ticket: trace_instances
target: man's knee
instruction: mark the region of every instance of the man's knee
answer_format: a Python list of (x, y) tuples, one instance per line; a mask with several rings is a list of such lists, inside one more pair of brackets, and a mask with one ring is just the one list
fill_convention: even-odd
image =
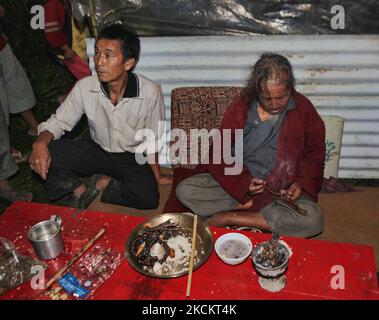
[(55, 181), (63, 180), (62, 184), (65, 184), (67, 179), (72, 179), (72, 175), (70, 174), (71, 170), (71, 163), (66, 159), (69, 152), (66, 152), (66, 148), (64, 144), (60, 139), (56, 141), (52, 141), (48, 146), (51, 158), (51, 163), (47, 177), (48, 183), (52, 178)]
[(324, 228), (324, 224), (323, 217), (322, 213), (319, 207), (315, 207), (307, 210), (307, 216), (303, 217), (303, 221), (304, 222), (299, 225), (299, 229), (296, 236), (298, 236), (304, 238), (310, 238), (318, 235), (322, 233)]
[(319, 208), (318, 211), (312, 215), (305, 226), (304, 231), (304, 238), (310, 238), (318, 235), (322, 233), (324, 229), (324, 224), (322, 212)]
[(176, 190), (176, 195), (179, 201), (183, 203), (183, 204), (187, 204), (189, 200), (190, 202), (191, 193), (190, 191), (191, 187), (188, 183), (187, 179), (182, 181), (177, 185)]
[(293, 209), (291, 209), (279, 202), (274, 201), (260, 211), (272, 230), (284, 235), (305, 238), (311, 238), (323, 232), (324, 225), (323, 216), (320, 208), (316, 203), (308, 201), (300, 203), (299, 206), (307, 211), (307, 215), (302, 215), (295, 213)]
[(71, 149), (69, 143), (66, 142), (66, 140), (55, 140), (57, 141), (52, 141), (48, 146), (48, 147), (52, 161), (52, 165), (56, 166), (56, 165), (60, 166), (68, 164), (66, 158), (66, 157), (71, 155)]
[(54, 155), (60, 152), (61, 152), (62, 147), (64, 143), (64, 141), (62, 140), (55, 140), (57, 141), (52, 141), (48, 146), (48, 148), (51, 154), (55, 154)]
[(159, 205), (159, 191), (158, 193), (152, 194), (147, 197), (148, 198), (142, 199), (141, 203), (140, 208), (144, 210), (156, 209)]
[(145, 183), (143, 187), (140, 191), (139, 198), (138, 203), (139, 201), (139, 208), (145, 210), (156, 209), (159, 205), (160, 195), (158, 185), (154, 178), (150, 180), (151, 181)]
[(120, 205), (129, 206), (142, 210), (146, 210), (155, 209), (159, 206), (160, 195), (158, 186), (155, 180), (152, 180), (145, 184), (141, 185), (134, 189), (130, 186), (126, 186), (120, 181), (112, 178), (107, 187), (102, 194), (101, 199), (102, 202)]
[(158, 184), (153, 175), (152, 174), (147, 176), (144, 180), (144, 184), (140, 187), (141, 208), (147, 210), (151, 209), (155, 209), (159, 206), (160, 194)]

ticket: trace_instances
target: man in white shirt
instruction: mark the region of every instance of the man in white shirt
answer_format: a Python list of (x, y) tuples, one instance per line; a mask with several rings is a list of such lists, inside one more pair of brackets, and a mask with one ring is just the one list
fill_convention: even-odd
[[(149, 129), (154, 133), (155, 141), (159, 140), (163, 132), (164, 110), (163, 96), (160, 85), (142, 76), (132, 72), (138, 62), (140, 51), (140, 39), (121, 25), (111, 25), (102, 30), (96, 42), (94, 60), (97, 75), (84, 78), (78, 82), (62, 104), (48, 120), (40, 124), (38, 128), (39, 137), (33, 145), (33, 150), (29, 160), (31, 169), (38, 173), (45, 182), (45, 187), (50, 200), (55, 200), (67, 195), (67, 206), (86, 208), (98, 193), (102, 192), (101, 201), (143, 209), (153, 209), (159, 205), (159, 193), (157, 184), (171, 184), (172, 178), (161, 174), (158, 162), (158, 143), (153, 144), (157, 147), (147, 150), (148, 164), (137, 164), (137, 159), (141, 142), (136, 137), (138, 130)], [(91, 140), (79, 140), (59, 139), (65, 132), (72, 130), (83, 114), (87, 115)], [(88, 188), (80, 181), (79, 177), (93, 175)]]

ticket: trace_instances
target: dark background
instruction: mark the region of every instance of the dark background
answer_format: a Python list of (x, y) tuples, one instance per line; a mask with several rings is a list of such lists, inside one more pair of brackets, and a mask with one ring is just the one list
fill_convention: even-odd
[[(351, 0), (340, 1), (332, 0), (291, 1), (285, 0), (249, 0), (203, 0), (143, 0), (137, 1), (113, 0), (97, 1), (96, 16), (99, 24), (115, 21), (123, 21), (134, 27), (140, 35), (153, 36), (219, 35), (278, 34), (331, 34), (335, 33), (356, 34), (379, 34), (379, 3), (375, 0), (367, 0), (363, 1)], [(331, 30), (330, 21), (332, 17), (331, 8), (335, 5), (343, 5), (345, 12), (345, 30)], [(88, 0), (74, 0), (78, 7), (84, 11), (83, 6)]]

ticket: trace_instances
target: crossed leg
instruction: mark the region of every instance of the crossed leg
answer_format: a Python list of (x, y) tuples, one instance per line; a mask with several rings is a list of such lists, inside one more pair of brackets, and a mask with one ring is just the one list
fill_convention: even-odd
[(243, 204), (239, 203), (226, 192), (211, 175), (207, 173), (203, 173), (191, 177), (179, 183), (176, 192), (178, 199), (186, 206), (196, 213), (204, 217), (209, 218), (205, 221), (210, 225), (221, 227), (228, 226), (245, 226), (257, 228), (264, 230), (270, 230), (269, 225), (260, 212), (245, 211), (251, 208), (253, 204), (253, 199)]

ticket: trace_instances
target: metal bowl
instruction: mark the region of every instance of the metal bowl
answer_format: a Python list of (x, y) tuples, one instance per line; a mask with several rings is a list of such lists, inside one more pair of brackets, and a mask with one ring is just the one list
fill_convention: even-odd
[[(173, 278), (182, 276), (188, 273), (189, 269), (180, 265), (170, 272), (161, 274), (155, 274), (152, 270), (152, 268), (144, 268), (144, 266), (137, 263), (137, 259), (132, 250), (132, 244), (135, 238), (140, 234), (141, 234), (146, 226), (153, 227), (165, 222), (170, 219), (172, 223), (176, 223), (181, 227), (188, 230), (191, 235), (193, 226), (194, 215), (190, 213), (168, 213), (156, 216), (155, 216), (145, 222), (138, 225), (129, 236), (126, 245), (126, 257), (130, 265), (137, 271), (147, 276), (159, 278)], [(195, 270), (207, 261), (213, 249), (214, 241), (211, 231), (198, 218), (197, 227), (196, 249), (197, 251), (197, 262), (194, 263), (193, 270)]]
[(263, 265), (259, 263), (258, 262), (257, 256), (260, 255), (265, 248), (271, 245), (270, 242), (263, 242), (256, 246), (254, 250), (253, 249), (252, 258), (253, 264), (260, 275), (267, 278), (275, 278), (279, 277), (286, 272), (288, 266), (289, 258), (289, 252), (286, 246), (285, 246), (279, 242), (278, 244), (280, 252), (285, 255), (284, 256), (284, 261), (279, 265), (275, 267), (268, 267)]

